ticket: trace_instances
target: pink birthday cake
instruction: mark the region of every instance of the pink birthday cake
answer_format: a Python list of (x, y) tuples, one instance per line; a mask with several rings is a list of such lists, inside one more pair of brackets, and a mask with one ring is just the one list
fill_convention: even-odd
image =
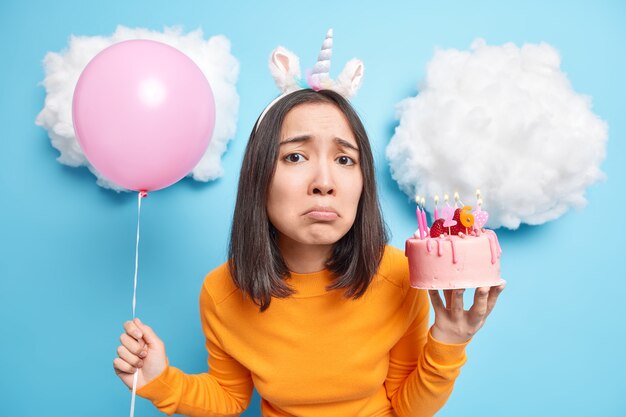
[[(426, 223), (425, 211), (420, 212), (418, 207), (419, 231), (406, 241), (405, 254), (408, 258), (411, 286), (422, 289), (442, 289), (471, 288), (500, 285), (505, 282), (500, 275), (500, 261), (501, 249), (495, 231), (482, 228), (487, 216), (485, 211), (468, 212), (472, 207), (466, 207), (447, 210), (443, 210), (443, 218), (436, 219), (429, 229)], [(475, 224), (474, 216), (478, 217), (479, 222)]]

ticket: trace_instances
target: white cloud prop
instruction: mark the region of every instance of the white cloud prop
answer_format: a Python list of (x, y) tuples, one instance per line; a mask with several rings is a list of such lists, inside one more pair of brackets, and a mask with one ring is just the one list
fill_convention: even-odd
[(226, 151), (228, 141), (234, 137), (239, 107), (239, 98), (235, 86), (239, 72), (239, 62), (230, 54), (230, 42), (226, 37), (219, 35), (203, 40), (203, 30), (199, 29), (184, 35), (179, 27), (165, 27), (163, 33), (139, 28), (135, 29), (119, 26), (111, 37), (93, 36), (70, 36), (69, 47), (60, 53), (48, 52), (43, 61), (46, 75), (43, 84), (46, 90), (45, 106), (36, 119), (36, 124), (47, 128), (53, 147), (60, 151), (59, 162), (73, 167), (86, 166), (97, 178), (98, 185), (118, 191), (125, 190), (107, 180), (98, 173), (85, 157), (76, 138), (72, 121), (72, 96), (80, 74), (91, 59), (102, 50), (118, 42), (133, 39), (145, 39), (158, 41), (179, 49), (193, 60), (203, 72), (210, 84), (214, 95), (216, 112), (215, 126), (211, 141), (205, 153), (190, 175), (196, 180), (205, 182), (220, 177), (223, 173), (220, 156)]
[(559, 53), (549, 44), (525, 44), (520, 48), (511, 43), (500, 46), (489, 46), (480, 38), (472, 43), (470, 52), (452, 49), (436, 51), (427, 68), (426, 78), (417, 96), (403, 100), (398, 106), (399, 123), (386, 151), (393, 177), (405, 193), (413, 198), (416, 194), (429, 196), (428, 208), (432, 211), (432, 196), (458, 192), (465, 204), (474, 205), (476, 188), (480, 188), (484, 199), (483, 209), (490, 211), (489, 226), (516, 229), (522, 223), (537, 225), (558, 218), (570, 208), (586, 206), (585, 188), (605, 177), (599, 166), (604, 158), (607, 138), (607, 124), (591, 112), (591, 98), (574, 92), (566, 76), (560, 69)]

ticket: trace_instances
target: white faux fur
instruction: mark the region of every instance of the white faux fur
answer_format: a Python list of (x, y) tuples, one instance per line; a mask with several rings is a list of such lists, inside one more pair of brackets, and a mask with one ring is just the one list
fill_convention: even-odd
[(270, 72), (275, 81), (275, 82), (281, 93), (288, 93), (300, 89), (298, 82), (301, 76), (299, 62), (299, 58), (292, 52), (281, 46), (279, 46), (270, 54), (269, 63)]
[(351, 59), (344, 67), (344, 68), (336, 80), (333, 89), (347, 98), (353, 97), (357, 92), (361, 86), (364, 73), (364, 65), (359, 59)]
[[(329, 88), (348, 99), (355, 95), (361, 85), (364, 72), (364, 65), (359, 59), (351, 59), (345, 66), (338, 78), (334, 81), (330, 79), (328, 72), (330, 68), (330, 62), (332, 43), (332, 29), (328, 31), (324, 42), (322, 52), (318, 58), (318, 64), (320, 64), (320, 58), (326, 61), (322, 65), (318, 65), (324, 73), (313, 73), (312, 76), (318, 75), (317, 79), (313, 79), (313, 84), (318, 83), (319, 85), (310, 87), (315, 89), (322, 88)], [(301, 79), (301, 75), (299, 59), (294, 53), (279, 45), (270, 55), (269, 60), (269, 66), (270, 72), (281, 94), (266, 107), (258, 119), (257, 127), (269, 109), (284, 96), (292, 92), (303, 88), (300, 83)]]
[[(332, 28), (327, 33), (317, 64), (323, 72), (324, 77), (318, 79), (320, 88), (329, 88), (349, 99), (355, 95), (361, 85), (364, 73), (364, 65), (359, 59), (351, 59), (344, 67), (342, 71), (336, 80), (331, 80), (329, 74), (332, 43)], [(294, 53), (279, 45), (270, 55), (269, 60), (269, 66), (270, 72), (277, 86), (282, 94), (287, 94), (302, 88), (300, 84), (301, 74), (299, 59)], [(320, 75), (313, 71), (313, 76)]]

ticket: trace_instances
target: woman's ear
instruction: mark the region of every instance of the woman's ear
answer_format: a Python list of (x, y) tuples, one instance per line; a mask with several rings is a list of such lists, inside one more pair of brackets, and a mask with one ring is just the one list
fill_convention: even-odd
[(298, 57), (290, 51), (280, 46), (271, 53), (269, 61), (269, 68), (273, 78), (281, 93), (286, 93), (299, 89), (298, 81), (300, 77), (300, 69)]
[(364, 66), (361, 60), (353, 59), (347, 63), (335, 82), (334, 90), (338, 92), (347, 98), (353, 97), (361, 86), (364, 73)]

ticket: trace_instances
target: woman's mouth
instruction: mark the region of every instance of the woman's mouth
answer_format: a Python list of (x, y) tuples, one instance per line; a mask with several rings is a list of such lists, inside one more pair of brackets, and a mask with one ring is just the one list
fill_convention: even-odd
[(305, 216), (312, 220), (325, 221), (329, 221), (336, 220), (339, 216), (337, 212), (333, 209), (329, 207), (324, 207), (319, 206), (309, 209), (305, 214)]

